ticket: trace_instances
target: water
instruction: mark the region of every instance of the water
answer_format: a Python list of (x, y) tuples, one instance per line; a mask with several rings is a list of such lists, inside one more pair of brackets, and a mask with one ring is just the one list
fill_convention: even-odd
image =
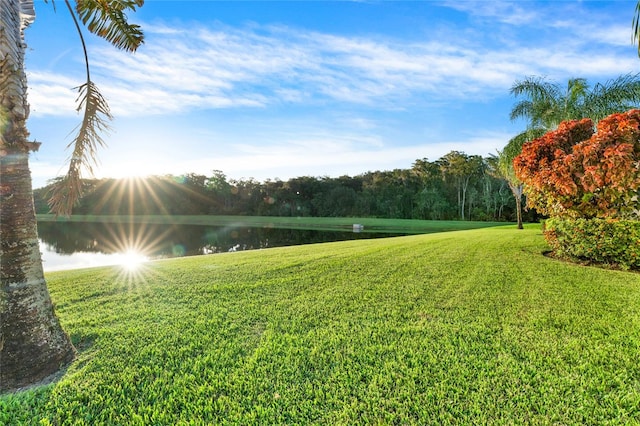
[(49, 271), (111, 265), (124, 265), (146, 259), (154, 259), (208, 254), (323, 242), (391, 236), (390, 234), (330, 231), (297, 230), (272, 228), (224, 227), (193, 225), (171, 225), (120, 223), (94, 223), (39, 222), (38, 227), (44, 270)]

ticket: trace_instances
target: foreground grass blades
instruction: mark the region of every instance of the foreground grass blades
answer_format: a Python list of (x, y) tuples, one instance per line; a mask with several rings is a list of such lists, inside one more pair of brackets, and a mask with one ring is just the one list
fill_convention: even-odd
[(506, 227), (384, 239), (352, 241), (151, 262), (137, 272), (106, 268), (52, 273), (47, 276), (59, 317), (79, 350), (77, 360), (58, 383), (0, 398), (0, 424), (11, 424), (389, 424), (632, 424), (640, 422), (640, 274), (573, 265), (544, 257), (545, 244), (538, 225), (522, 231)]

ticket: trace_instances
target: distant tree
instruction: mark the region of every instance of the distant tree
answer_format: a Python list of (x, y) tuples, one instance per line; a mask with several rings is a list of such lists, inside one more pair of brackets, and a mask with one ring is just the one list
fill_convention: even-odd
[[(247, 179), (232, 179), (228, 181), (231, 186), (231, 195), (232, 205), (231, 214), (244, 215), (276, 215), (270, 208), (277, 205), (277, 200), (269, 195), (271, 186), (267, 180), (264, 185), (252, 178)], [(276, 181), (276, 183), (281, 183), (281, 181)]]
[(353, 188), (337, 184), (328, 193), (318, 194), (318, 200), (322, 202), (318, 204), (317, 210), (321, 216), (336, 217), (347, 217), (354, 216), (354, 212), (358, 196), (355, 190)]
[(478, 176), (481, 172), (483, 163), (482, 157), (476, 155), (470, 156), (462, 152), (456, 151), (451, 151), (439, 160), (441, 170), (445, 178), (452, 181), (456, 189), (457, 194), (458, 206), (461, 220), (465, 220), (465, 209), (467, 201), (467, 194), (471, 180), (474, 176)]
[[(369, 172), (353, 177), (298, 177), (283, 181), (278, 179), (259, 182), (252, 179), (229, 180), (222, 171), (215, 170), (210, 177), (192, 173), (179, 176), (168, 175), (147, 177), (143, 179), (83, 179), (84, 195), (73, 208), (73, 214), (111, 214), (115, 215), (178, 214), (184, 215), (203, 214), (257, 215), (268, 216), (338, 216), (449, 220), (461, 218), (479, 220), (502, 219), (505, 205), (504, 192), (508, 192), (506, 183), (495, 178), (493, 159), (462, 155), (468, 160), (473, 160), (477, 167), (476, 172), (465, 181), (443, 172), (444, 159), (431, 162), (425, 159), (416, 160), (412, 168)], [(46, 213), (45, 188), (34, 192), (41, 213)]]
[(232, 203), (231, 199), (232, 189), (232, 185), (227, 181), (227, 177), (221, 170), (213, 170), (212, 175), (207, 178), (205, 185), (210, 195), (213, 199), (213, 210), (209, 213), (227, 213), (231, 211)]
[(181, 206), (179, 214), (192, 215), (208, 214), (212, 210), (213, 202), (209, 195), (207, 184), (209, 179), (205, 175), (193, 173), (188, 173), (178, 177), (177, 181), (174, 181), (176, 188), (175, 192), (181, 196)]
[(494, 219), (498, 219), (502, 217), (502, 212), (505, 205), (503, 190), (507, 188), (506, 182), (502, 178), (496, 171), (498, 167), (498, 157), (491, 155), (484, 159), (483, 175), (481, 180), (482, 188), (482, 202), (484, 206), (484, 217), (490, 217)]
[(431, 162), (424, 158), (415, 161), (410, 172), (417, 177), (421, 188), (416, 192), (415, 197), (416, 214), (413, 218), (437, 220), (446, 218), (450, 208), (445, 191), (442, 172), (438, 161)]
[[(0, 48), (2, 53), (0, 87), (0, 233), (2, 237), (0, 248), (0, 392), (34, 383), (57, 371), (74, 357), (74, 349), (55, 316), (43, 273), (37, 235), (32, 186), (28, 161), (30, 152), (37, 150), (40, 144), (27, 139), (29, 134), (26, 124), (29, 113), (24, 58), (25, 50), (24, 29), (36, 19), (32, 0), (0, 0)], [(92, 164), (96, 147), (102, 144), (101, 134), (110, 116), (108, 106), (91, 79), (87, 65), (86, 80), (78, 89), (79, 109), (84, 110), (82, 122), (74, 139), (69, 171), (53, 198), (53, 208), (62, 213), (69, 211), (82, 187), (79, 170)], [(143, 4), (143, 0), (96, 1), (78, 0), (74, 11), (69, 1), (64, 0), (80, 33), (79, 18), (89, 30), (121, 49), (133, 51), (144, 41), (139, 27), (128, 23), (125, 10), (134, 10)]]

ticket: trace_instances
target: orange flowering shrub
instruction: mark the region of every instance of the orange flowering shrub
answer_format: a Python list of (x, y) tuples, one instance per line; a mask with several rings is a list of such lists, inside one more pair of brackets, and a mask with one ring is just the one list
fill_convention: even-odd
[(595, 132), (591, 119), (574, 120), (561, 123), (557, 129), (524, 145), (522, 152), (513, 162), (516, 175), (525, 185), (528, 206), (548, 216), (581, 218), (629, 217), (636, 215), (640, 204), (638, 198), (640, 183), (640, 110), (636, 109), (624, 113), (614, 114), (600, 121)]
[(626, 269), (640, 269), (640, 223), (637, 219), (640, 213), (640, 110), (636, 109), (625, 113), (613, 114), (599, 122), (595, 131), (591, 119), (574, 120), (561, 123), (558, 129), (524, 145), (522, 152), (513, 162), (516, 175), (525, 185), (528, 206), (551, 217), (546, 223), (544, 234), (547, 241), (558, 256), (616, 265)]
[(632, 110), (625, 113), (614, 114), (599, 122), (596, 133), (588, 140), (574, 146), (569, 161), (573, 168), (572, 173), (580, 178), (582, 201), (576, 206), (584, 217), (627, 217), (634, 214), (638, 207), (638, 191), (640, 184), (640, 110)]

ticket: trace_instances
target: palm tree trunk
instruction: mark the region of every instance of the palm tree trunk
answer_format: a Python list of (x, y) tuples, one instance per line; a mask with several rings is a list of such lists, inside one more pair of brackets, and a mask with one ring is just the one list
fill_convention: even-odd
[(0, 392), (32, 384), (54, 373), (73, 359), (74, 349), (55, 316), (44, 277), (38, 241), (30, 175), (28, 167), (28, 153), (14, 153), (0, 156), (0, 174), (1, 178), (0, 233), (1, 238), (0, 259), (0, 276), (1, 280), (0, 297)]
[(523, 229), (522, 210), (522, 204), (523, 184), (514, 184), (508, 180), (508, 183), (514, 197), (516, 205), (517, 223), (517, 229)]
[(73, 359), (75, 351), (67, 335), (62, 329), (55, 315), (44, 277), (38, 240), (31, 179), (28, 163), (29, 152), (38, 145), (27, 141), (26, 121), (28, 114), (28, 106), (26, 100), (26, 80), (24, 72), (24, 55), (23, 30), (33, 17), (32, 3), (24, 0), (0, 0), (0, 136), (0, 393), (33, 384), (56, 372)]

